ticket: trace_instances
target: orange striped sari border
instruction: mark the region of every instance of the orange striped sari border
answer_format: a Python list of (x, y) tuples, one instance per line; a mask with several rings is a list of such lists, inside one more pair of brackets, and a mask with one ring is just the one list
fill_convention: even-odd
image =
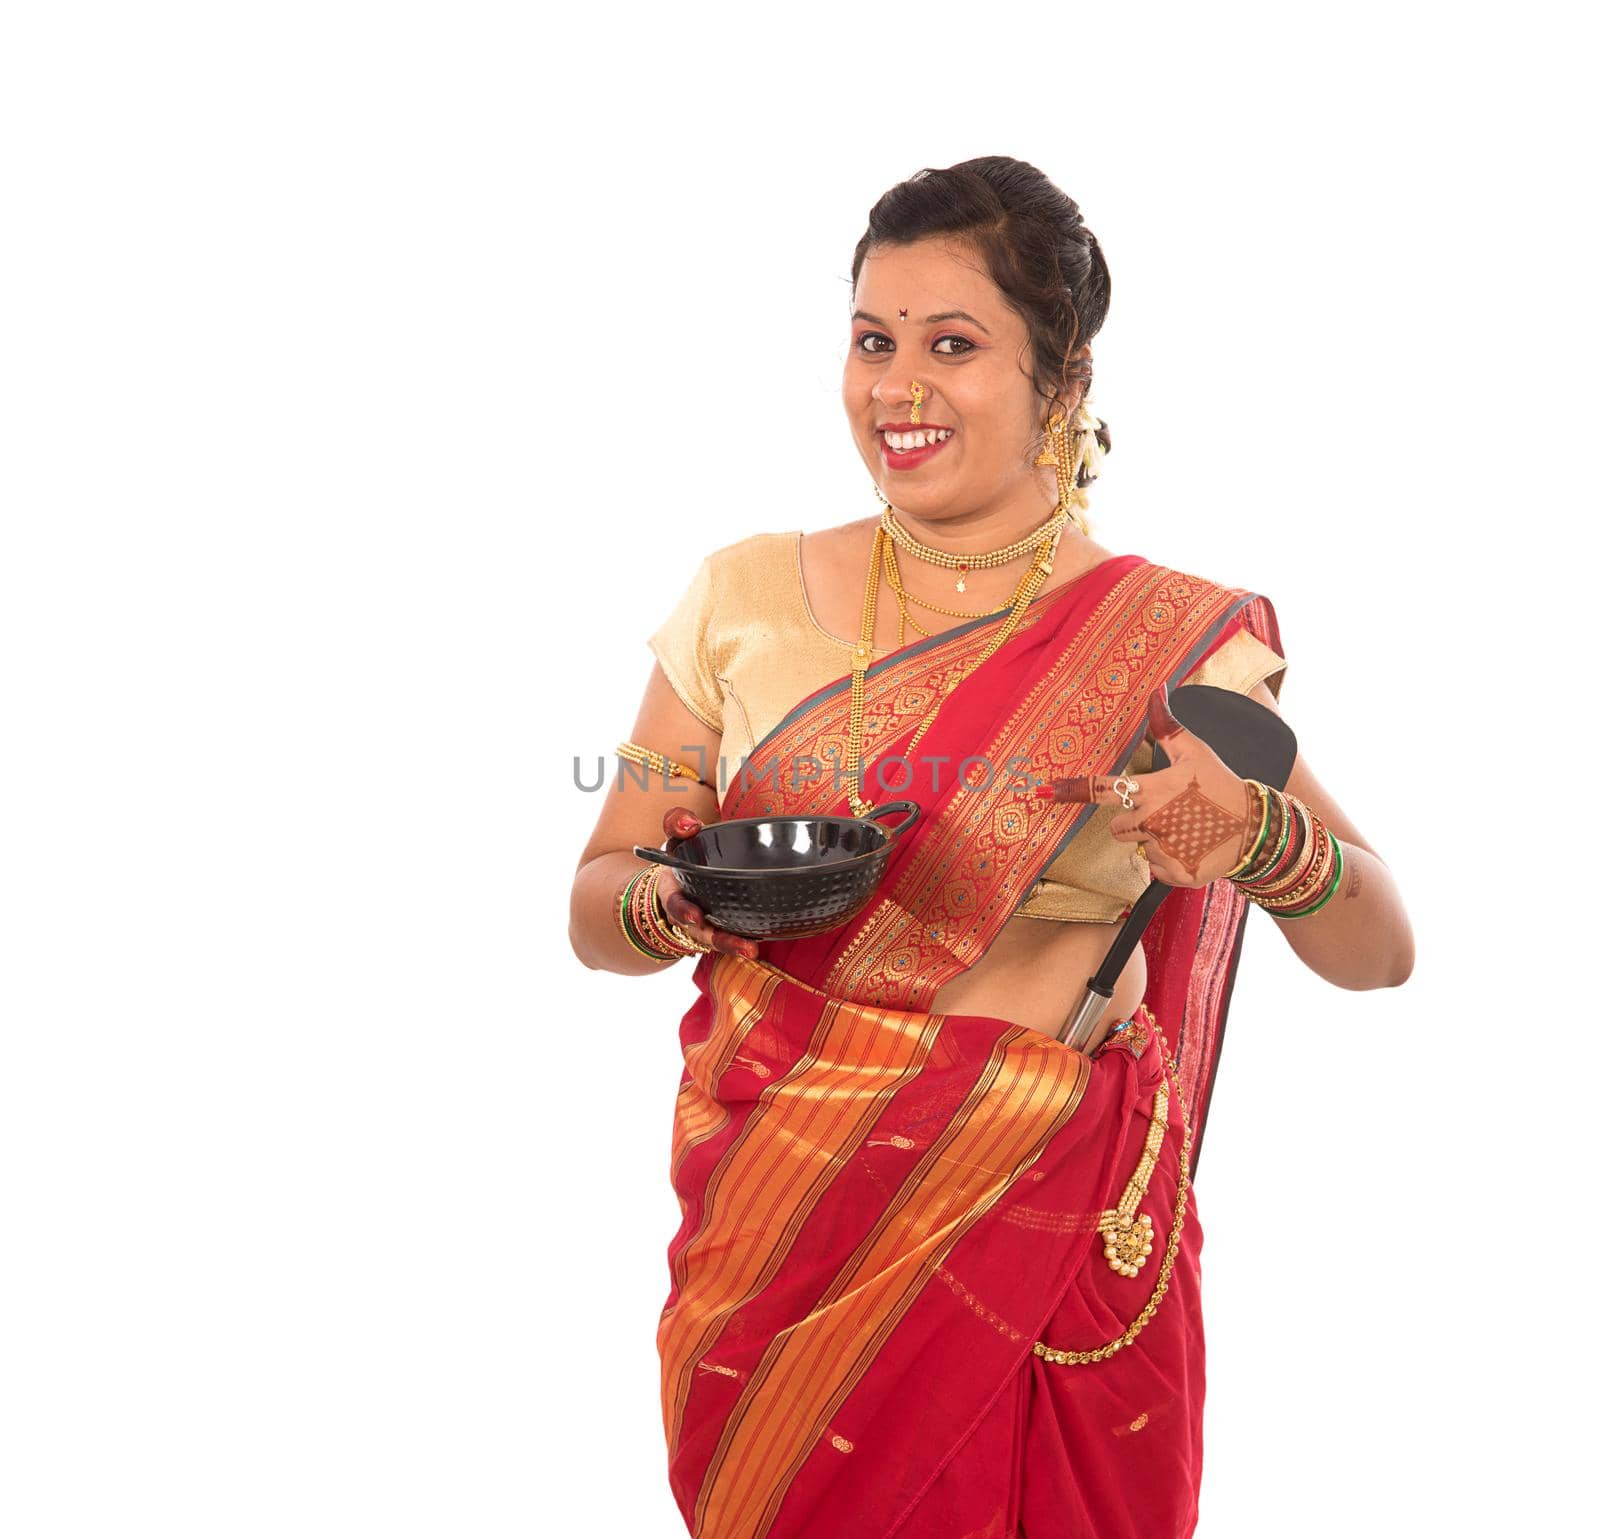
[(684, 1058), (688, 1079), (680, 1088), (674, 1119), (670, 1174), (675, 1179), (684, 1157), (728, 1121), (727, 1109), (713, 1093), (722, 1073), (734, 1061), (747, 1033), (763, 1018), (780, 978), (728, 977), (725, 990), (713, 995), (713, 1024), (705, 1039), (685, 1049)]
[[(1018, 1026), (998, 1038), (985, 1071), (946, 1130), (904, 1181), (894, 1201), (806, 1319), (774, 1339), (730, 1415), (697, 1496), (695, 1532), (702, 1539), (761, 1539), (774, 1521), (783, 1496), (832, 1417), (953, 1247), (1032, 1165), (1080, 1104), (1092, 1067), (1089, 1059)], [(974, 1191), (972, 1172), (1006, 1174)]]
[[(886, 1103), (920, 1071), (937, 1036), (940, 1019), (827, 1000), (804, 1056), (779, 1081), (763, 1090), (751, 1114), (707, 1178), (699, 1231), (677, 1253), (678, 1296), (659, 1331), (669, 1449), (676, 1449), (695, 1364), (711, 1350), (728, 1319), (769, 1283), (788, 1256), (802, 1224), (866, 1136)], [(751, 1233), (777, 1237), (766, 1253), (734, 1239)], [(691, 1280), (688, 1274), (691, 1253), (702, 1262)]]

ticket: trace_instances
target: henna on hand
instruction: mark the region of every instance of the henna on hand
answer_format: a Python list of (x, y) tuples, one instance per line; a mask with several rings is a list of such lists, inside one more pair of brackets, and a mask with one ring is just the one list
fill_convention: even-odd
[(1100, 795), (1110, 791), (1114, 783), (1113, 777), (1099, 776), (1073, 776), (1058, 778), (1040, 785), (1035, 792), (1036, 797), (1062, 802), (1088, 803), (1096, 801)]
[(1178, 863), (1193, 881), (1198, 880), (1199, 869), (1209, 856), (1232, 840), (1237, 845), (1247, 827), (1246, 821), (1201, 792), (1197, 778), (1191, 778), (1188, 788), (1165, 803), (1140, 825), (1140, 831), (1151, 835), (1163, 851)]

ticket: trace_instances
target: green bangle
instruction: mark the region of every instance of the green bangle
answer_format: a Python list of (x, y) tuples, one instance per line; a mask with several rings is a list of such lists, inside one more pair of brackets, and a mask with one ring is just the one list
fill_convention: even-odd
[(635, 872), (623, 889), (619, 900), (618, 915), (622, 932), (629, 945), (641, 955), (651, 960), (659, 961), (676, 960), (678, 953), (663, 953), (648, 945), (633, 927), (630, 916), (631, 897), (634, 886), (648, 873), (650, 867), (645, 865)]
[(1303, 880), (1310, 863), (1308, 847), (1316, 838), (1310, 812), (1298, 799), (1284, 795), (1285, 814), (1280, 839), (1272, 859), (1255, 876), (1240, 879), (1239, 885), (1253, 900), (1274, 899), (1291, 890)]
[(1229, 880), (1234, 879), (1244, 872), (1253, 862), (1271, 824), (1270, 805), (1265, 787), (1259, 782), (1253, 779), (1246, 779), (1246, 785), (1252, 788), (1261, 798), (1261, 824), (1250, 850), (1232, 870), (1225, 874)]
[(1339, 886), (1343, 867), (1342, 846), (1335, 835), (1329, 831), (1329, 838), (1333, 845), (1334, 861), (1332, 880), (1326, 892), (1310, 905), (1304, 908), (1291, 911), (1275, 911), (1276, 917), (1292, 919), (1306, 917), (1316, 912), (1333, 897)]
[[(1260, 871), (1269, 871), (1279, 863), (1287, 847), (1295, 817), (1292, 805), (1286, 797), (1282, 803), (1283, 811), (1277, 840), (1271, 857), (1261, 864)], [(1246, 888), (1260, 877), (1247, 874), (1250, 866), (1255, 863), (1252, 858), (1238, 874), (1229, 877), (1242, 888)], [(1262, 839), (1271, 825), (1270, 814), (1263, 826)], [(1264, 797), (1272, 794), (1263, 786)]]

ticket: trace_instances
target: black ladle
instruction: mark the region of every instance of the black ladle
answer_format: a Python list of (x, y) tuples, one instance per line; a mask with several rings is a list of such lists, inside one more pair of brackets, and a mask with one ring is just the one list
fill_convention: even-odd
[[(1168, 692), (1169, 709), (1181, 724), (1207, 744), (1234, 773), (1280, 790), (1285, 787), (1297, 755), (1297, 738), (1285, 721), (1272, 710), (1245, 694), (1215, 686), (1197, 684), (1175, 687)], [(1130, 913), (1058, 1037), (1068, 1045), (1089, 1054), (1109, 1035), (1110, 1023), (1100, 1024), (1122, 970), (1162, 902), (1173, 890), (1171, 885), (1153, 879)], [(1168, 768), (1171, 762), (1157, 740), (1153, 753), (1153, 770)]]

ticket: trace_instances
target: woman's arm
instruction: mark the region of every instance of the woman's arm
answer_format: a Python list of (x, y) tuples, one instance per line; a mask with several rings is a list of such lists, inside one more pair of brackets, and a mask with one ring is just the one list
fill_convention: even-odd
[[(1343, 868), (1337, 893), (1315, 913), (1299, 919), (1273, 919), (1297, 956), (1317, 974), (1342, 988), (1361, 989), (1398, 986), (1409, 978), (1414, 964), (1414, 935), (1392, 873), (1310, 770), (1302, 754), (1297, 756), (1285, 789), (1321, 817), (1338, 839), (1343, 849)], [(1249, 691), (1251, 697), (1281, 715), (1277, 700), (1264, 682)]]
[[(658, 772), (647, 773), (629, 762), (605, 792), (593, 834), (580, 857), (571, 895), (569, 940), (575, 954), (586, 967), (631, 975), (660, 972), (673, 961), (652, 961), (631, 947), (615, 921), (616, 903), (625, 885), (644, 863), (631, 852), (634, 844), (656, 848), (662, 843), (665, 815), (676, 807), (685, 809), (705, 824), (719, 820), (719, 799), (710, 787), (680, 778), (667, 780)], [(657, 662), (653, 667), (630, 739), (691, 767), (709, 780), (716, 781), (721, 736), (686, 709)], [(754, 943), (721, 931), (694, 928), (693, 932), (719, 949), (754, 955)], [(664, 904), (677, 886), (673, 873), (663, 870), (658, 882)]]
[[(1149, 698), (1150, 730), (1169, 760), (1167, 768), (1140, 773), (1130, 791), (1134, 806), (1117, 812), (1106, 826), (1114, 840), (1143, 843), (1152, 878), (1176, 886), (1202, 887), (1225, 877), (1245, 855), (1244, 843), (1258, 806), (1253, 793), (1208, 744), (1171, 715), (1164, 683)], [(1344, 850), (1338, 889), (1317, 911), (1295, 919), (1272, 915), (1298, 957), (1317, 974), (1340, 987), (1356, 990), (1397, 986), (1410, 976), (1414, 958), (1412, 930), (1392, 875), (1298, 754), (1285, 789), (1325, 822)], [(1064, 776), (1038, 786), (1035, 793), (1063, 803), (1122, 803), (1122, 776)], [(1249, 696), (1280, 715), (1275, 697), (1264, 681), (1249, 691)], [(1212, 805), (1215, 814), (1195, 820), (1194, 793)]]

